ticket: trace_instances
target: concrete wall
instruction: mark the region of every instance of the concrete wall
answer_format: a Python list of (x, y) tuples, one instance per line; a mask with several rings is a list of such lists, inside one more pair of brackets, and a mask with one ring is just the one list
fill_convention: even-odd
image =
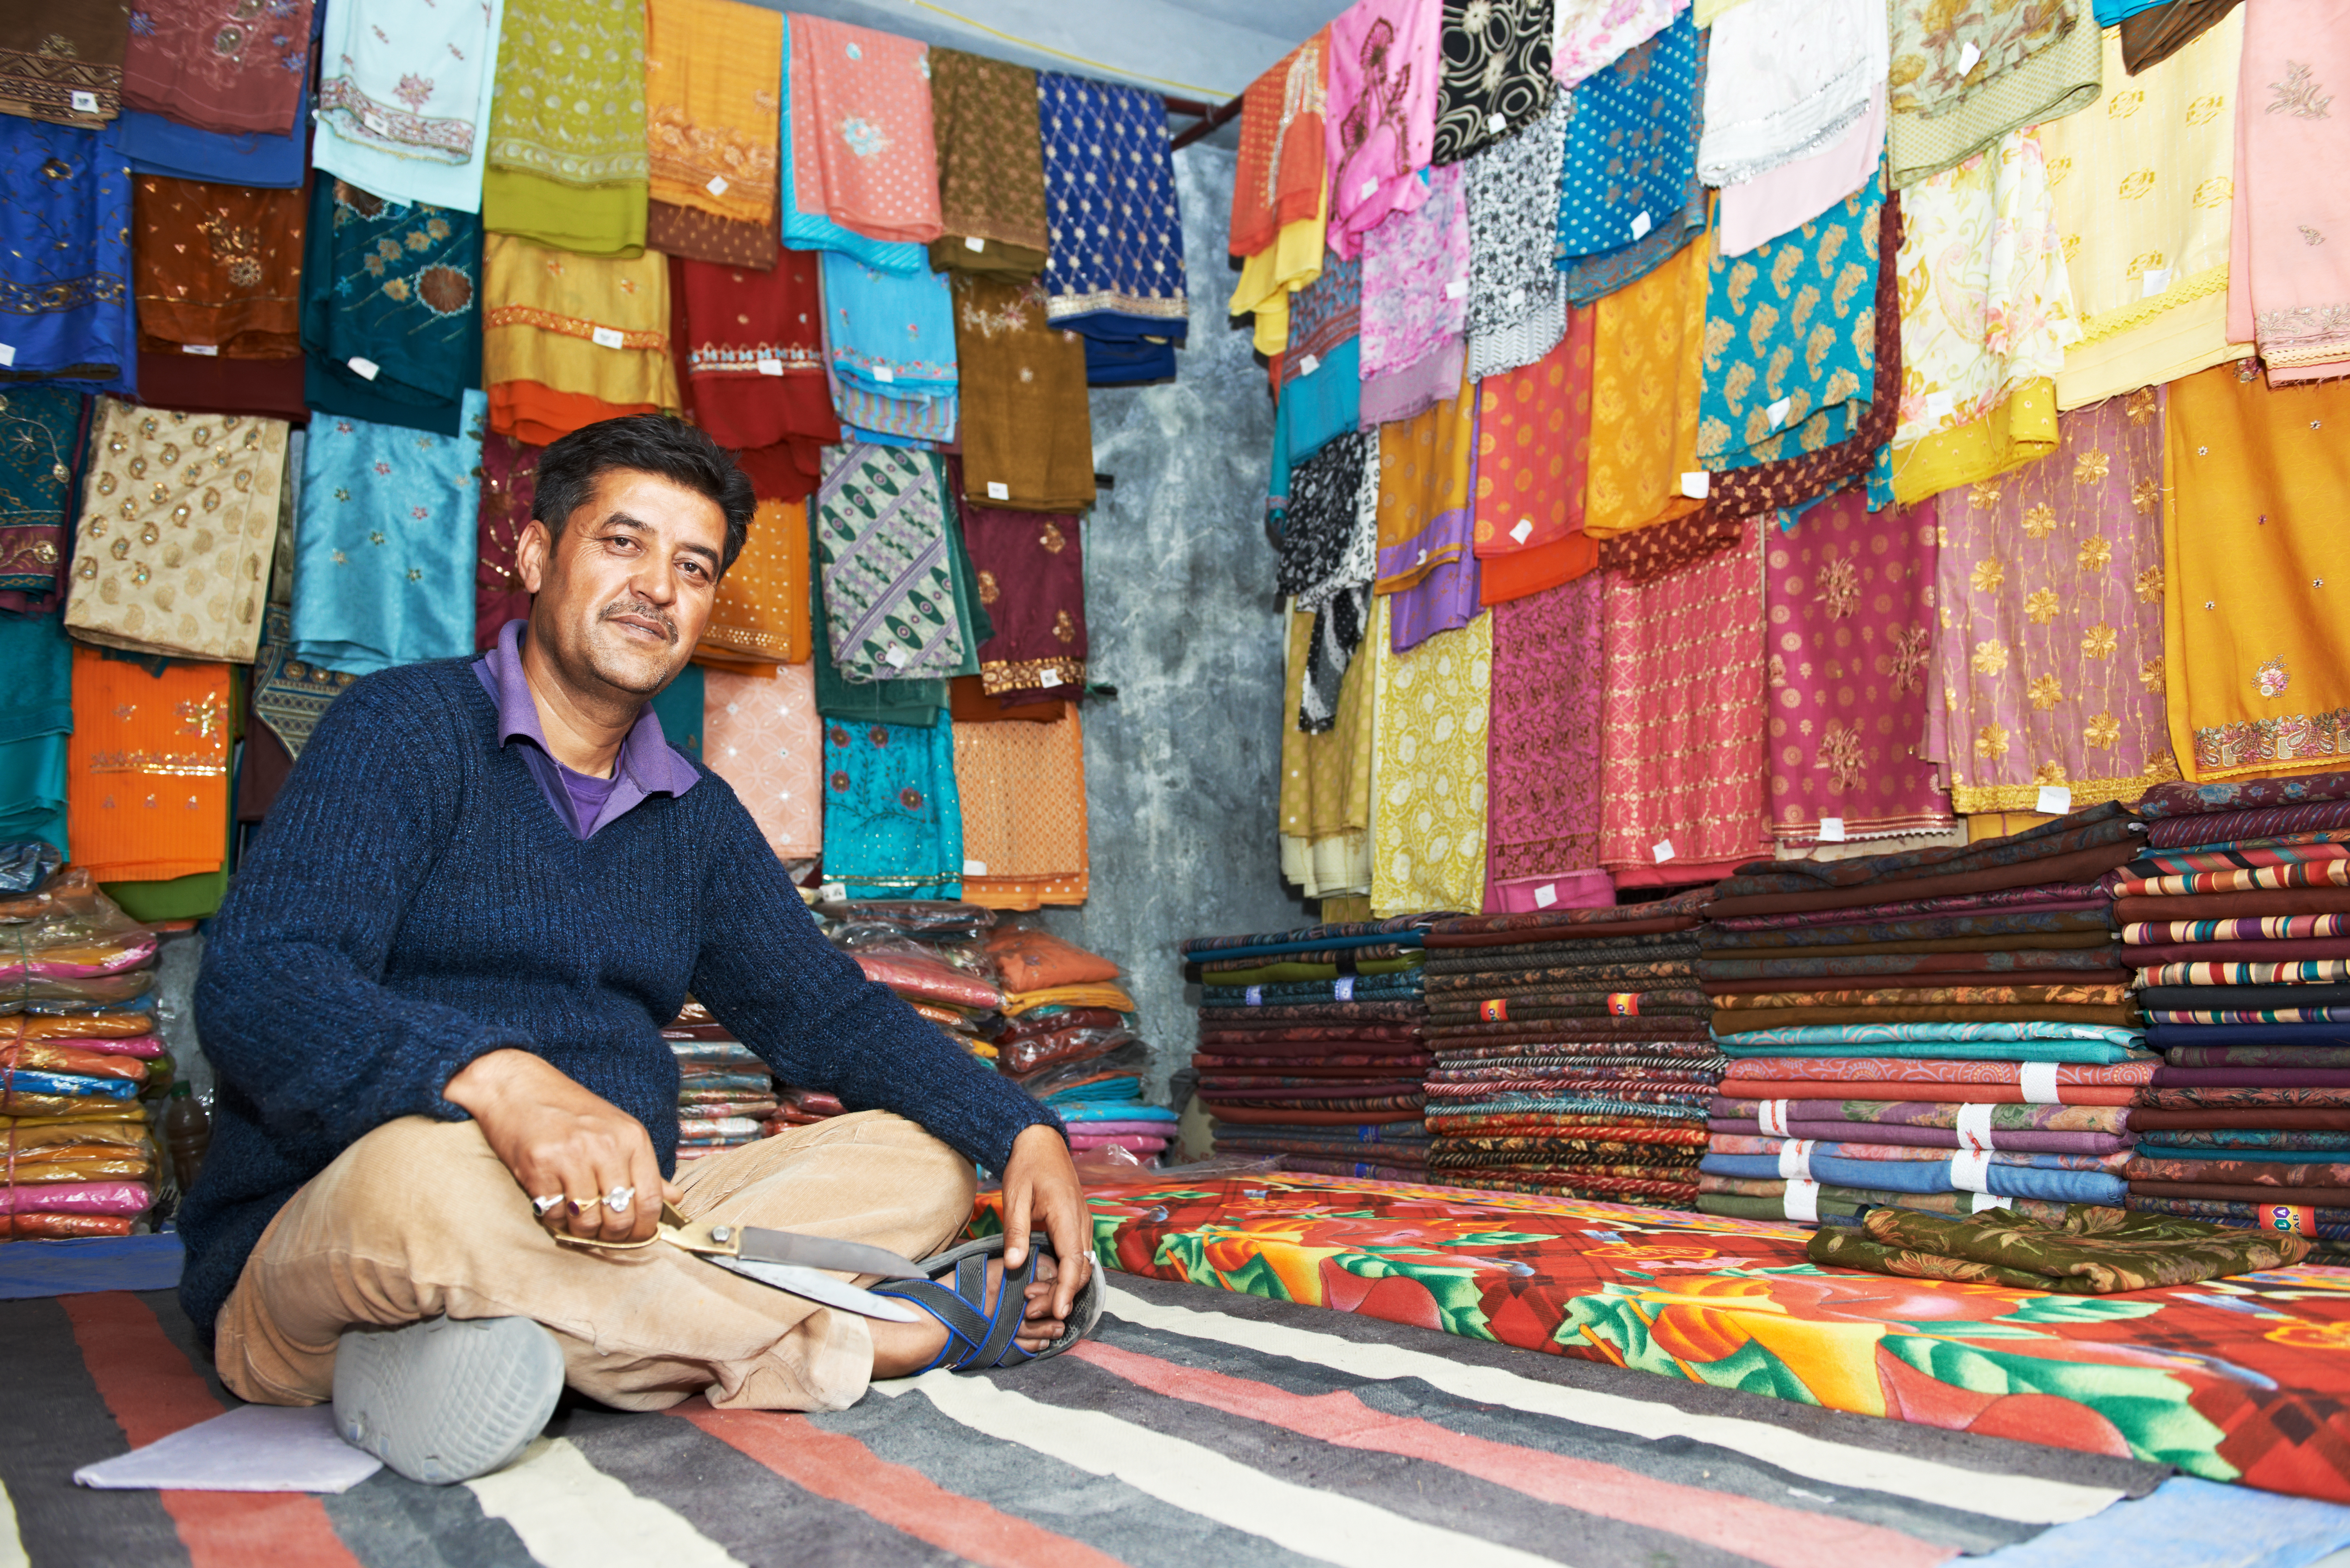
[(1232, 281), (1224, 253), (1235, 154), (1211, 146), (1193, 146), (1175, 156), (1186, 241), (1191, 318), (1174, 384), (1092, 392), (1096, 469), (1115, 478), (1086, 528), (1087, 589), (1092, 676), (1119, 692), (1084, 706), (1092, 863), (1089, 903), (1045, 915), (1048, 928), (1124, 965), (1156, 1057), (1153, 1087), (1189, 1060), (1195, 1020), (1185, 1000), (1176, 944), (1186, 936), (1281, 929), (1309, 918), (1278, 875), (1278, 744), (1284, 671), (1274, 559), (1262, 523), (1273, 409), (1247, 334), (1223, 314)]

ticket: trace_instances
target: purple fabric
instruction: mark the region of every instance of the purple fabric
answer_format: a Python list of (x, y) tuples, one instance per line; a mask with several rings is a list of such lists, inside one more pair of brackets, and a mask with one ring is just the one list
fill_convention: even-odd
[[(1955, 1150), (1962, 1146), (1955, 1130), (1882, 1123), (1861, 1124), (1849, 1121), (1802, 1121), (1789, 1117), (1785, 1137), (1825, 1143), (1857, 1142)], [(2134, 1140), (2125, 1136), (2092, 1131), (1998, 1128), (1991, 1132), (1992, 1146), (2001, 1152), (2102, 1155), (2119, 1152), (2131, 1147)], [(1754, 1119), (1711, 1118), (1707, 1124), (1709, 1132), (1731, 1136), (1770, 1137)]]
[(1466, 361), (1466, 339), (1455, 338), (1410, 366), (1376, 377), (1364, 376), (1359, 386), (1359, 427), (1368, 433), (1380, 425), (1408, 420), (1461, 393)]
[(1471, 504), (1440, 514), (1410, 541), (1378, 552), (1378, 576), (1383, 579), (1408, 570), (1420, 559), (1452, 548), (1454, 555), (1391, 597), (1391, 650), (1399, 655), (1439, 633), (1465, 627), (1481, 612), (1481, 577), (1473, 545), (1473, 504), (1478, 480), (1477, 443), (1482, 418), (1472, 407), (1469, 468), (1465, 493)]
[(2310, 804), (2159, 818), (2149, 825), (2147, 846), (2153, 849), (2175, 849), (2350, 826), (2350, 801), (2327, 801)]
[(1600, 822), (1599, 744), (1605, 680), (1602, 654), (1602, 579), (1592, 574), (1494, 607), (1489, 740), (1488, 875), (1495, 880), (1548, 876), (1596, 865)]
[(2350, 1087), (2350, 1069), (2304, 1068), (2260, 1069), (2241, 1067), (2190, 1068), (2165, 1066), (2158, 1068), (2153, 1080), (2157, 1087), (2237, 1087), (2245, 1088)]
[(473, 670), (497, 706), (500, 745), (525, 739), (524, 758), (549, 805), (577, 838), (587, 839), (652, 794), (682, 795), (701, 779), (691, 763), (670, 747), (649, 702), (622, 742), (611, 780), (596, 780), (566, 768), (552, 757), (522, 663), (520, 641), (527, 623), (515, 619), (501, 628), (496, 647), (474, 661)]

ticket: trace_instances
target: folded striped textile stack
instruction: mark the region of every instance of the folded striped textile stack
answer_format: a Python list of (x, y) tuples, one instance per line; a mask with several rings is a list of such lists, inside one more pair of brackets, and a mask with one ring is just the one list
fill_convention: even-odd
[(1703, 1116), (1724, 1064), (1706, 1035), (1706, 999), (1695, 981), (1700, 911), (1708, 888), (1650, 903), (1524, 914), (1477, 916), (1439, 922), (1427, 935), (1428, 1037), (1436, 1060), (1427, 1080), (1430, 1179), (1461, 1186), (1685, 1208), (1696, 1199), (1695, 1168), (1705, 1146)]
[(2137, 971), (2151, 1042), (2166, 1058), (2130, 1114), (2140, 1140), (2126, 1171), (2130, 1209), (2310, 1235), (2324, 1252), (2350, 1251), (2350, 772), (2245, 783), (2158, 785), (2138, 807), (2149, 822), (2147, 849), (2115, 879), (2126, 960)]
[(1181, 944), (1187, 979), (1200, 984), (1198, 1092), (1211, 1116), (1217, 1154), (1279, 1158), (1286, 1169), (1409, 1181), (1425, 1179), (1429, 1138), (1422, 1118), (1422, 1077), (1427, 1065), (1422, 976), (1424, 930), (1439, 916), (1417, 913), (1378, 921), (1328, 924), (1274, 933), (1193, 939)]
[(713, 1020), (702, 1005), (690, 998), (681, 1014), (660, 1032), (675, 1056), (680, 1072), (678, 1159), (690, 1162), (714, 1151), (754, 1142), (783, 1125), (763, 1126), (777, 1116), (782, 1109), (775, 1080), (764, 1061), (734, 1038), (730, 1028)]
[(1848, 1223), (1872, 1205), (1960, 1215), (2003, 1206), (2061, 1223), (2066, 1204), (2122, 1205), (2136, 1094), (2158, 1068), (2137, 1029), (2101, 878), (2137, 854), (2142, 826), (2122, 807), (2106, 804), (2016, 835), (1962, 846), (1830, 862), (1761, 862), (1720, 885), (1702, 933), (1699, 971), (1728, 1068), (1710, 1114), (1698, 1208), (1726, 1216)]

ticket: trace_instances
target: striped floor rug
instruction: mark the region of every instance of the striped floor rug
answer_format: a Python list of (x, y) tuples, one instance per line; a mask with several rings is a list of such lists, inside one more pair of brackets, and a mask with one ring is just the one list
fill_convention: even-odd
[[(712, 1411), (700, 1400), (660, 1417), (567, 1407), (525, 1462), (466, 1487), (427, 1489), (383, 1472), (341, 1497), (89, 1491), (69, 1483), (73, 1469), (215, 1415), (225, 1404), (169, 1294), (115, 1293), (0, 1303), (0, 1563), (496, 1568), (907, 1563), (1215, 1565), (1326, 1563), (1369, 1568), (1569, 1563), (1581, 1568), (1911, 1568), (2064, 1534), (2140, 1505), (2167, 1472), (2153, 1465), (1858, 1416), (1512, 1349), (1357, 1315), (1164, 1282), (1117, 1277), (1098, 1335), (1077, 1352), (1040, 1366), (979, 1377), (940, 1374), (879, 1387), (851, 1411), (815, 1417)], [(2324, 1507), (2211, 1487), (2265, 1506)]]

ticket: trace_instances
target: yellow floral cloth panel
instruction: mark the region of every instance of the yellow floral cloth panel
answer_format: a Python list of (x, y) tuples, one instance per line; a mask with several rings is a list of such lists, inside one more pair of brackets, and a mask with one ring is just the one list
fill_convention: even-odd
[[(1903, 388), (1893, 455), (1897, 497), (1906, 504), (2001, 472), (2047, 451), (2054, 440), (2053, 377), (2079, 335), (2042, 145), (2028, 130), (2004, 137), (1995, 147), (1911, 188), (1903, 196), (1904, 237), (1896, 265), (1901, 317)], [(1991, 431), (1951, 443), (1934, 440), (1988, 421)]]
[(1687, 514), (1701, 504), (1685, 491), (1699, 488), (1697, 457), (1711, 244), (1691, 244), (1636, 284), (1598, 300), (1595, 323), (1591, 433), (1583, 531), (1602, 539)]
[(1423, 909), (1480, 911), (1484, 890), (1487, 753), (1492, 653), (1492, 613), (1482, 612), (1465, 627), (1436, 634), (1400, 656), (1390, 652), (1390, 601), (1381, 598), (1367, 647), (1374, 678), (1375, 785), (1371, 898), (1377, 918)]
[(1315, 616), (1291, 613), (1288, 670), (1283, 714), (1280, 846), (1283, 876), (1313, 898), (1367, 894), (1371, 885), (1370, 847), (1373, 767), (1373, 674), (1367, 642), (1356, 652), (1344, 676), (1331, 729), (1309, 734), (1297, 725)]
[(289, 427), (284, 421), (243, 416), (169, 412), (101, 397), (94, 427), (64, 623), (84, 642), (188, 659), (249, 664), (257, 651), (276, 543)]
[(2200, 781), (2343, 768), (2350, 755), (2350, 639), (2342, 636), (2350, 583), (2339, 570), (2342, 499), (2350, 489), (2350, 382), (2338, 379), (2274, 390), (2250, 362), (2204, 370), (2168, 388), (2164, 549), (2168, 585), (2165, 646), (2170, 736), (2186, 776)]
[(784, 14), (733, 0), (647, 0), (645, 22), (645, 89), (651, 200), (697, 209), (731, 221), (766, 224), (774, 220), (777, 189)]
[(1929, 754), (1941, 760), (1954, 808), (1967, 814), (2033, 810), (2043, 785), (2065, 785), (2071, 808), (2137, 798), (2150, 785), (2178, 778), (2167, 726), (2162, 541), (2163, 430), (2161, 393), (2147, 389), (2060, 416), (2057, 452), (2017, 472), (1942, 493), (1932, 505), (1940, 547), (1933, 679), (1939, 707)]

